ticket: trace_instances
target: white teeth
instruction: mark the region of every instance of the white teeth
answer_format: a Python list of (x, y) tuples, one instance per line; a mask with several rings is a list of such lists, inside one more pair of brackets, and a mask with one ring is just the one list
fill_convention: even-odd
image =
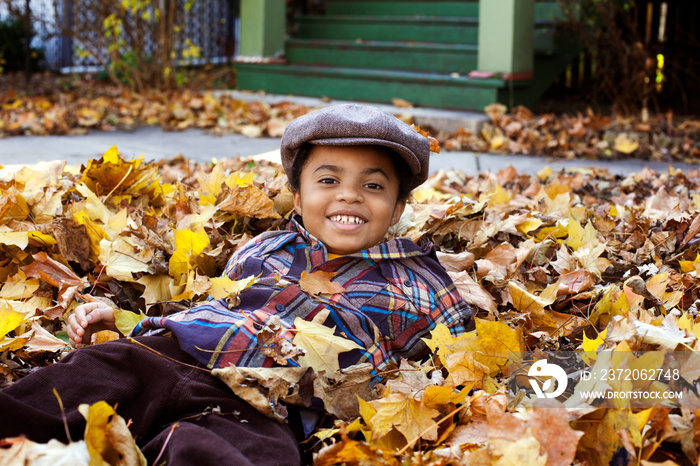
[(336, 215), (331, 217), (331, 220), (339, 223), (348, 224), (361, 224), (365, 223), (365, 221), (359, 217), (343, 215)]

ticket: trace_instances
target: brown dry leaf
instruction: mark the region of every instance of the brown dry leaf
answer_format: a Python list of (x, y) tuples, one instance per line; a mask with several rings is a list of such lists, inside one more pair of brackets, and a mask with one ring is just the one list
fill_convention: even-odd
[(74, 220), (69, 218), (63, 218), (53, 224), (52, 233), (58, 243), (59, 249), (64, 258), (68, 261), (77, 262), (83, 270), (87, 270), (91, 266), (90, 255), (91, 248), (89, 237), (85, 225), (80, 224)]
[(498, 246), (488, 253), (485, 258), (480, 259), (475, 262), (480, 280), (488, 281), (497, 284), (501, 284), (511, 275), (510, 271), (512, 266), (516, 263), (517, 259), (516, 249), (511, 245), (507, 243), (503, 243)]
[(466, 251), (459, 253), (447, 253), (438, 251), (437, 256), (440, 263), (448, 272), (457, 272), (468, 271), (474, 264), (475, 260), (475, 256), (472, 252)]
[(59, 305), (66, 309), (76, 293), (86, 287), (87, 283), (66, 266), (50, 257), (44, 252), (40, 252), (32, 256), (35, 261), (23, 267), (23, 271), (30, 277), (40, 278), (49, 284), (57, 288), (59, 292)]
[(552, 400), (535, 406), (529, 420), (529, 424), (532, 429), (533, 435), (539, 442), (547, 453), (547, 466), (567, 466), (573, 463), (579, 440), (584, 434), (580, 431), (571, 428), (567, 411), (562, 404)]
[(7, 466), (24, 466), (28, 464), (29, 452), (37, 443), (34, 442), (24, 437), (14, 437), (12, 438), (0, 439), (0, 464)]
[(577, 294), (592, 287), (595, 283), (589, 271), (585, 269), (580, 269), (575, 271), (564, 273), (560, 276), (558, 294)]
[(227, 186), (223, 190), (217, 199), (216, 206), (220, 211), (244, 217), (277, 219), (281, 217), (274, 209), (273, 201), (258, 188), (254, 186), (234, 186), (232, 189)]
[(59, 339), (42, 327), (38, 321), (34, 321), (31, 328), (32, 334), (29, 340), (26, 344), (25, 347), (28, 352), (54, 352), (59, 351), (67, 347), (67, 343)]
[(490, 369), (476, 360), (474, 353), (462, 352), (446, 355), (443, 359), (444, 363), (449, 373), (445, 383), (453, 387), (464, 386), (463, 390), (468, 392), (471, 388), (475, 388), (479, 389), (483, 388), (482, 381), (490, 373)]
[(460, 272), (458, 273), (448, 272), (462, 298), (465, 302), (478, 308), (485, 310), (494, 315), (497, 311), (497, 307), (493, 296), (480, 285), (473, 280), (467, 272)]
[(420, 397), (426, 388), (432, 384), (431, 380), (427, 376), (421, 369), (417, 363), (412, 363), (402, 358), (400, 363), (399, 370), (400, 378), (387, 381), (387, 387), (393, 392), (400, 392), (418, 396)]
[(332, 272), (326, 272), (318, 270), (308, 274), (306, 271), (302, 271), (299, 281), (299, 288), (313, 296), (328, 296), (346, 291), (344, 287), (338, 283), (330, 281), (336, 274)]
[(307, 353), (306, 350), (293, 344), (289, 341), (288, 336), (282, 334), (286, 332), (281, 325), (281, 321), (278, 315), (273, 315), (268, 318), (263, 327), (256, 335), (258, 343), (260, 344), (260, 352), (264, 355), (273, 358), (277, 364), (284, 365), (288, 365), (288, 359), (294, 359)]
[(285, 406), (277, 401), (284, 401), (295, 405), (310, 406), (313, 390), (314, 371), (309, 367), (259, 368), (237, 367), (232, 365), (226, 368), (213, 369), (211, 374), (222, 380), (235, 394), (272, 419), (282, 422), (287, 418), (288, 412)]
[(400, 98), (392, 98), (392, 104), (397, 107), (406, 108), (412, 108), (414, 105), (412, 103)]
[(338, 370), (331, 374), (318, 374), (314, 382), (314, 396), (322, 400), (326, 411), (342, 420), (351, 420), (357, 418), (360, 414), (360, 409), (358, 398), (368, 402), (378, 397), (376, 392), (371, 386), (373, 366), (367, 362)]

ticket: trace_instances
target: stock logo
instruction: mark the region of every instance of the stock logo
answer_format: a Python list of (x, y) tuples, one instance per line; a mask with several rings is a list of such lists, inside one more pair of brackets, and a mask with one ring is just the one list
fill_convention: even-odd
[[(558, 365), (552, 363), (548, 363), (546, 360), (542, 359), (533, 364), (528, 371), (529, 381), (538, 398), (555, 398), (563, 394), (567, 386), (567, 379), (566, 372)], [(532, 377), (550, 377), (542, 383), (542, 387), (540, 387), (537, 380)], [(552, 392), (547, 392), (552, 386), (552, 380), (556, 380), (557, 385), (556, 390)]]

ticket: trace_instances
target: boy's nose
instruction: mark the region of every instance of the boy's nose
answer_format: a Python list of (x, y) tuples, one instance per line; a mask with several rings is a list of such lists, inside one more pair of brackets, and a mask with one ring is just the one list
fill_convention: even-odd
[(336, 199), (351, 203), (360, 202), (362, 201), (362, 194), (359, 189), (351, 186), (345, 186), (340, 188), (337, 193)]

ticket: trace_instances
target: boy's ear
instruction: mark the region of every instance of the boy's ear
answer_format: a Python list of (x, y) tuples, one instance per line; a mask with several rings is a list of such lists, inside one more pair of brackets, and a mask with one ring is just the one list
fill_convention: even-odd
[(395, 207), (392, 217), (391, 222), (391, 226), (395, 225), (400, 219), (403, 213), (406, 206), (406, 202), (407, 201), (403, 200), (402, 201), (398, 201)]
[(297, 191), (292, 191), (294, 208), (297, 214), (301, 216), (302, 215), (301, 204), (301, 200), (300, 193)]

